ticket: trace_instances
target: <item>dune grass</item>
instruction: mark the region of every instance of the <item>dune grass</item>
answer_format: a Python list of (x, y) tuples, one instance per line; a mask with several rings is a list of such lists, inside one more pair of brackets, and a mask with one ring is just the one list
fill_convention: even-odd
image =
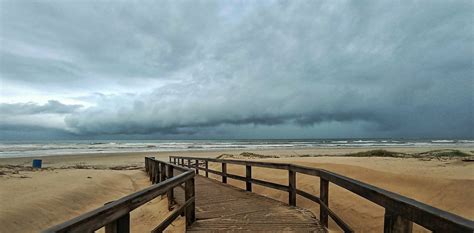
[(424, 152), (418, 153), (406, 153), (396, 152), (380, 149), (370, 150), (361, 152), (351, 153), (340, 155), (327, 155), (315, 154), (293, 155), (265, 155), (248, 152), (243, 152), (238, 155), (228, 154), (222, 154), (216, 158), (227, 159), (231, 158), (236, 159), (256, 159), (273, 158), (296, 157), (320, 157), (324, 156), (331, 157), (339, 156), (352, 157), (381, 157), (404, 158), (466, 158), (473, 157), (474, 155), (457, 150), (451, 149), (446, 149), (432, 150)]

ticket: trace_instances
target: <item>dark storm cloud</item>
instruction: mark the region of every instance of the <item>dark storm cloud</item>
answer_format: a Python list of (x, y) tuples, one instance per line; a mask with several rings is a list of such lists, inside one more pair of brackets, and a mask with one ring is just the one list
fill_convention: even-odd
[(64, 136), (70, 136), (71, 132), (67, 129), (63, 119), (66, 114), (71, 114), (79, 110), (83, 106), (79, 105), (67, 105), (55, 100), (50, 100), (44, 104), (39, 104), (31, 102), (25, 103), (0, 103), (0, 139), (31, 139), (30, 136), (31, 136), (37, 139), (47, 139), (55, 136), (59, 137)]
[(81, 135), (198, 134), (219, 131), (224, 136), (239, 136), (240, 130), (250, 132), (260, 126), (269, 130), (267, 136), (272, 137), (276, 127), (307, 135), (321, 137), (330, 134), (319, 129), (338, 131), (338, 137), (351, 136), (474, 137), (473, 113), (474, 35), (473, 29), (474, 3), (469, 1), (276, 1), (235, 3), (204, 1), (116, 2), (58, 2), (3, 1), (2, 6), (0, 73), (4, 83), (20, 83), (33, 87), (56, 87), (78, 91), (78, 95), (91, 94), (84, 91), (99, 92), (113, 84), (119, 85), (129, 93), (107, 91), (94, 97), (90, 107), (66, 114), (64, 127), (72, 133)]

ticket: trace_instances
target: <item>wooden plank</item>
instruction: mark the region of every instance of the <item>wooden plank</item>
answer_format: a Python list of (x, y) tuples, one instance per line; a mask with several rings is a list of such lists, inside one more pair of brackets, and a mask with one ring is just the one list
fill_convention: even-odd
[(196, 213), (197, 221), (185, 230), (188, 232), (326, 232), (321, 226), (310, 211), (295, 207), (291, 207), (282, 202), (234, 187), (230, 185), (221, 183), (217, 180), (209, 179), (200, 176), (196, 176)]
[[(273, 162), (265, 162), (255, 161), (239, 160), (223, 159), (207, 158), (203, 158), (199, 157), (198, 159), (205, 161), (220, 163), (236, 164), (243, 165), (247, 165), (259, 167), (273, 168), (276, 169), (288, 170), (290, 166), (290, 164), (281, 163)], [(196, 157), (181, 157), (180, 155), (180, 158), (187, 159), (196, 159)]]
[(208, 169), (208, 161), (205, 161), (205, 176), (208, 177), (208, 172), (209, 174)]
[(164, 163), (160, 163), (160, 182), (161, 182), (167, 179), (166, 172), (167, 172), (166, 168), (166, 164)]
[(300, 173), (313, 176), (318, 176), (319, 178), (319, 169), (317, 169), (309, 167), (298, 165), (296, 165), (290, 164), (290, 170), (292, 170), (298, 173)]
[(222, 183), (227, 183), (227, 165), (226, 163), (222, 163)]
[(119, 218), (111, 223), (107, 224), (105, 227), (105, 233), (129, 233), (130, 231), (130, 214), (128, 213), (123, 216)]
[(246, 191), (252, 192), (252, 167), (250, 165), (246, 165), (246, 180), (245, 178), (246, 186)]
[(252, 178), (252, 183), (259, 185), (264, 186), (271, 188), (277, 189), (279, 190), (288, 192), (289, 191), (289, 187), (284, 185), (278, 184), (271, 182), (266, 181)]
[(288, 175), (289, 191), (289, 202), (288, 202), (290, 206), (296, 206), (296, 173), (292, 170), (288, 170)]
[[(321, 204), (323, 204), (329, 208), (328, 197), (329, 199), (329, 184), (328, 180), (324, 179), (325, 178), (320, 178), (320, 196)], [(323, 225), (323, 226), (328, 227), (328, 212), (326, 208), (320, 208), (320, 220)]]
[[(191, 178), (185, 181), (185, 202), (187, 202), (193, 198), (194, 198), (195, 194), (194, 178)], [(196, 220), (195, 211), (195, 205), (194, 201), (188, 205), (185, 209), (186, 225), (189, 226)]]
[(150, 160), (150, 166), (149, 175), (149, 179), (153, 184), (153, 179), (154, 173), (153, 168), (154, 170), (154, 162), (153, 164), (152, 160)]
[[(174, 188), (172, 188), (167, 191), (168, 209), (169, 210), (171, 210), (172, 207), (175, 202), (174, 199)], [(172, 165), (171, 164), (167, 164), (167, 175), (168, 179), (172, 179), (170, 178), (174, 177), (174, 170)]]
[(385, 211), (384, 222), (384, 233), (412, 233), (413, 227), (413, 223), (410, 221), (405, 219), (401, 216), (397, 214), (386, 209)]
[(199, 174), (199, 161), (197, 158), (195, 161), (195, 166), (196, 174)]
[(155, 184), (160, 182), (160, 164), (159, 162), (155, 160), (154, 163), (155, 170), (154, 173), (153, 183)]
[(153, 170), (151, 171), (153, 171), (152, 184), (154, 184), (158, 183), (159, 169), (159, 165), (157, 161), (155, 160), (152, 161), (153, 166)]
[(246, 181), (246, 177), (241, 176), (233, 174), (226, 173), (228, 174), (225, 175), (229, 178), (238, 180), (246, 182), (244, 181)]
[(206, 169), (206, 173), (207, 172), (221, 176), (222, 176), (222, 172), (213, 170), (211, 169)]
[(148, 169), (149, 171), (148, 166), (148, 162), (149, 160), (146, 156), (145, 159), (145, 171), (148, 175)]

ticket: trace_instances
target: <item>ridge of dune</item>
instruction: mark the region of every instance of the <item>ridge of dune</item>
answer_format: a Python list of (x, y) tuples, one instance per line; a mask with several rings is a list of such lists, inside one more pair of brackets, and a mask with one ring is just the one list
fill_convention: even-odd
[(2, 207), (0, 210), (0, 225), (12, 232), (27, 232), (24, 227), (28, 224), (30, 229), (42, 229), (70, 219), (83, 213), (94, 209), (108, 202), (134, 192), (146, 186), (146, 178), (141, 171), (120, 171), (81, 169), (67, 169), (63, 170), (42, 171), (30, 172), (23, 172), (24, 176), (29, 178), (1, 178), (0, 187), (0, 196)]

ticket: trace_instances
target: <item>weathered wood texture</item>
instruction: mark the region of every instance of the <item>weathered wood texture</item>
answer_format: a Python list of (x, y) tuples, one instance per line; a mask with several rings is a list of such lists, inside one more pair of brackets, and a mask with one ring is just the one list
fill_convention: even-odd
[[(180, 187), (184, 182), (186, 185), (186, 204), (185, 211), (188, 224), (192, 224), (195, 218), (195, 207), (194, 178), (195, 174), (194, 170), (186, 169), (173, 164), (155, 160), (151, 158), (146, 158), (145, 169), (149, 176), (152, 183), (153, 184), (149, 187), (109, 203), (101, 207), (91, 211), (65, 222), (45, 230), (44, 232), (53, 232), (57, 233), (62, 232), (92, 232), (104, 226), (107, 233), (128, 233), (130, 230), (130, 212), (142, 205), (161, 195), (173, 196), (173, 188)], [(168, 218), (165, 223), (158, 226), (164, 228), (172, 221)], [(182, 173), (173, 177), (173, 170), (179, 171)], [(156, 183), (161, 180), (162, 182)]]
[(195, 178), (196, 202), (196, 221), (186, 230), (189, 232), (211, 232), (222, 231), (227, 232), (231, 231), (238, 232), (242, 231), (251, 232), (326, 232), (311, 212), (295, 207), (291, 207), (281, 202), (253, 193), (242, 190), (230, 185), (211, 179), (207, 179), (197, 175)]
[[(320, 203), (324, 203), (325, 206), (329, 207), (329, 201), (328, 203), (329, 193), (329, 182), (326, 180), (322, 178), (320, 180)], [(328, 227), (328, 213), (327, 209), (323, 208), (320, 208), (320, 220), (322, 224), (326, 227)]]
[(127, 214), (114, 221), (113, 222), (106, 225), (105, 228), (105, 233), (129, 233), (130, 231), (130, 215), (128, 212)]
[[(219, 163), (223, 164), (221, 172), (208, 169), (207, 167), (201, 168), (207, 172), (220, 175), (223, 183), (227, 183), (227, 177), (243, 181), (246, 183), (246, 190), (251, 190), (251, 185), (256, 184), (288, 192), (289, 196), (289, 205), (296, 205), (296, 194), (300, 195), (319, 204), (321, 208), (320, 215), (321, 221), (325, 227), (328, 225), (328, 217), (332, 218), (344, 232), (354, 232), (339, 216), (329, 209), (329, 184), (331, 183), (347, 190), (385, 208), (387, 214), (384, 219), (384, 232), (388, 233), (397, 232), (410, 233), (412, 228), (412, 223), (416, 223), (434, 232), (457, 232), (474, 233), (474, 223), (473, 221), (451, 213), (436, 208), (398, 194), (325, 170), (297, 165), (282, 163), (241, 160), (220, 159), (210, 158), (200, 158), (192, 157), (193, 160), (199, 161)], [(251, 166), (285, 170), (289, 171), (289, 182), (288, 186), (251, 178)], [(320, 197), (315, 196), (297, 189), (296, 184), (296, 174), (298, 173), (320, 177)], [(246, 166), (246, 177), (227, 173), (227, 164), (233, 164)], [(190, 157), (178, 157), (182, 159), (190, 159)]]

